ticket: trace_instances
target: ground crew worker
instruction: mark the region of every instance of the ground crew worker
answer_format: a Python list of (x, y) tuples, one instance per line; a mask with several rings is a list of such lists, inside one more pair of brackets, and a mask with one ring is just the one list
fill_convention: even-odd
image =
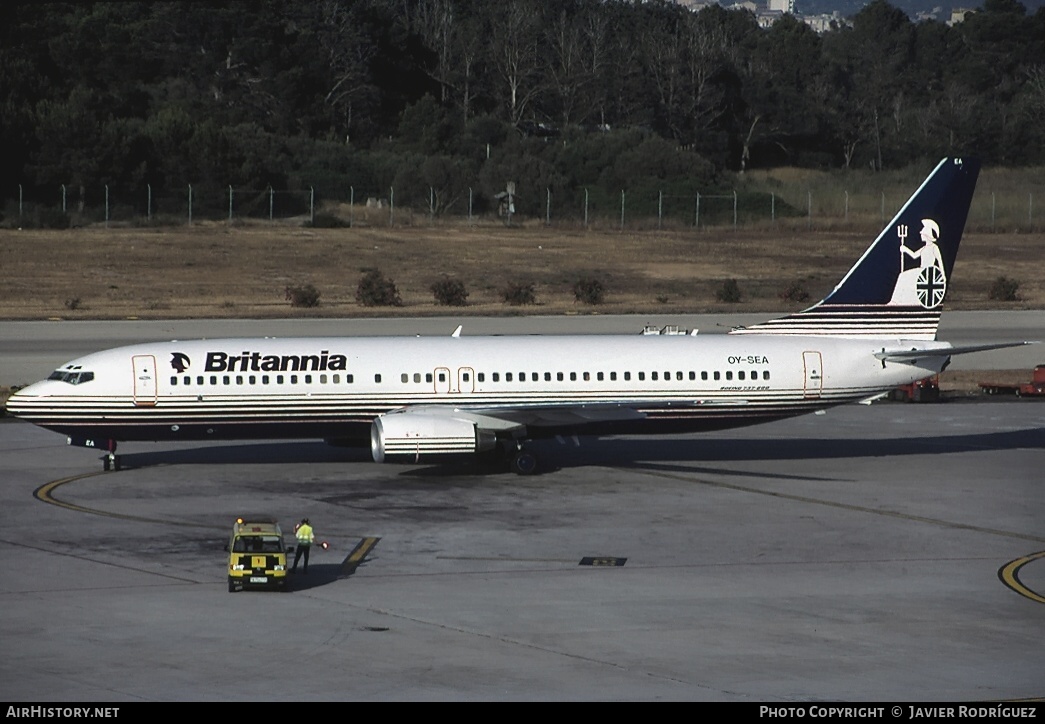
[(296, 529), (296, 539), (297, 543), (292, 572), (296, 572), (299, 560), (303, 554), (304, 560), (303, 573), (307, 574), (310, 550), (311, 546), (314, 541), (314, 534), (308, 518), (304, 518)]

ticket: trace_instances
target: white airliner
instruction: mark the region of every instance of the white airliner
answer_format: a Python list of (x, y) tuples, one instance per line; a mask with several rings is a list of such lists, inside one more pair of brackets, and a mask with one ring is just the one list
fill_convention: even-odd
[(824, 300), (801, 312), (725, 334), (651, 334), (583, 336), (460, 336), (460, 329), (445, 337), (226, 339), (135, 345), (99, 352), (68, 362), (47, 378), (13, 394), (6, 405), (9, 413), (69, 437), (70, 444), (105, 449), (104, 466), (118, 468), (117, 441), (319, 438), (338, 444), (370, 445), (375, 461), (491, 451), (519, 474), (533, 473), (538, 463), (524, 443), (534, 438), (582, 434), (651, 434), (731, 428), (790, 417), (841, 404), (866, 400), (942, 371), (953, 354), (1013, 346), (996, 344), (956, 348), (934, 339), (979, 169), (976, 159), (943, 159), (840, 283)]

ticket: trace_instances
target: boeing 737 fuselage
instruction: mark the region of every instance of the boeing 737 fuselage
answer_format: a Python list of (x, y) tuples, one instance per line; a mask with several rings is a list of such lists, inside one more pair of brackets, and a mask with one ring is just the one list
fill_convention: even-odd
[(103, 351), (70, 361), (46, 379), (16, 392), (6, 404), (10, 413), (69, 437), (71, 443), (107, 450), (106, 466), (117, 465), (116, 441), (311, 437), (347, 444), (370, 444), (374, 459), (501, 451), (517, 473), (532, 473), (537, 462), (524, 443), (532, 438), (579, 434), (654, 434), (730, 428), (785, 418), (840, 404), (864, 400), (940, 372), (953, 354), (1009, 345), (991, 345), (956, 348), (934, 339), (979, 168), (975, 160), (944, 159), (828, 297), (805, 311), (726, 334), (648, 334), (563, 336), (466, 336), (459, 332), (441, 337), (234, 339), (144, 344)]

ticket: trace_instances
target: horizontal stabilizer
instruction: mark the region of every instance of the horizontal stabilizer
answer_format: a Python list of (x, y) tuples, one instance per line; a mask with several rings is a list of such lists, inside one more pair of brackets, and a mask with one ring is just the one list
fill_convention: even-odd
[(897, 362), (907, 362), (918, 359), (923, 359), (935, 357), (947, 357), (955, 355), (1035, 344), (1040, 343), (1036, 341), (1021, 341), (1017, 342), (1009, 342), (961, 346), (955, 347), (951, 346), (916, 349), (894, 350), (883, 350), (874, 355), (878, 360)]

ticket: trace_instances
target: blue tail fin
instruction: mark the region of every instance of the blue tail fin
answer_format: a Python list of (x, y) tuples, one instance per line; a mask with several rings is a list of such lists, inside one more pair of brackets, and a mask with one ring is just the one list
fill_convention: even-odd
[(945, 158), (937, 166), (843, 279), (826, 298), (804, 311), (733, 332), (739, 334), (746, 333), (935, 339), (941, 311), (966, 221), (980, 166), (978, 159)]

